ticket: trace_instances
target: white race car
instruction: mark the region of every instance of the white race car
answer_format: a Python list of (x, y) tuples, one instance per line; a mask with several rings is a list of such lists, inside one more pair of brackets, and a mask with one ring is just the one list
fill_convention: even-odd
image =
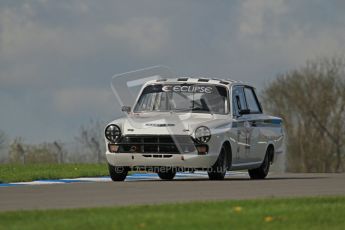
[(260, 103), (253, 87), (237, 81), (199, 78), (175, 78), (173, 79), (162, 79), (150, 81), (144, 84), (133, 107), (123, 106), (121, 110), (127, 113), (126, 117), (115, 120), (108, 124), (105, 130), (105, 138), (107, 147), (106, 156), (108, 163), (110, 175), (113, 181), (122, 181), (126, 178), (128, 171), (142, 169), (156, 171), (161, 179), (169, 180), (173, 179), (177, 171), (207, 170), (210, 180), (223, 180), (227, 170), (242, 170), (247, 169), (252, 179), (262, 179), (266, 177), (276, 154), (281, 153), (283, 149), (283, 138), (282, 119), (264, 114)]

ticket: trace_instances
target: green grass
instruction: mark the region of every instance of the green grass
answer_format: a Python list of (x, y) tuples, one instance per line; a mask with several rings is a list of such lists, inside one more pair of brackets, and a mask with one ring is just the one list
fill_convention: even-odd
[(179, 229), (277, 229), (345, 229), (345, 197), (324, 197), (312, 198), (278, 199), (211, 202), (199, 202), (191, 203), (137, 206), (102, 208), (59, 210), (37, 211), (30, 211), (0, 212), (0, 229), (119, 229), (170, 229), (174, 230)]
[(85, 177), (104, 176), (108, 175), (108, 170), (106, 164), (34, 164), (22, 165), (4, 164), (0, 166), (0, 183), (18, 182), (25, 181), (31, 181), (41, 179), (49, 179), (70, 178)]

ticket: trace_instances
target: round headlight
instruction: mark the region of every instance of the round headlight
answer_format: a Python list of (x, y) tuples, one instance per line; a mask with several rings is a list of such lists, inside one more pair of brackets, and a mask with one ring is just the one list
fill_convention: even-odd
[(195, 131), (195, 138), (198, 142), (202, 143), (206, 143), (210, 140), (211, 136), (211, 134), (210, 129), (204, 126), (200, 126), (202, 127), (198, 127)]
[(115, 141), (119, 140), (120, 136), (121, 136), (121, 132), (120, 128), (116, 125), (110, 124), (112, 125), (108, 125), (105, 130), (105, 137), (111, 142), (117, 142)]

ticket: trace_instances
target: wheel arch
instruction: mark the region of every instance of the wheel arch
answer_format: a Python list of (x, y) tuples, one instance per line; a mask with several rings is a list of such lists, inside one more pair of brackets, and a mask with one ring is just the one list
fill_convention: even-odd
[(275, 155), (275, 148), (273, 143), (269, 143), (267, 147), (267, 148), (266, 152), (270, 155), (268, 156), (269, 158), (269, 162), (272, 163), (273, 163)]
[(232, 165), (232, 148), (230, 143), (227, 139), (226, 141), (224, 141), (222, 146), (224, 146), (226, 150), (227, 158), (226, 157), (227, 161), (227, 168), (230, 169)]

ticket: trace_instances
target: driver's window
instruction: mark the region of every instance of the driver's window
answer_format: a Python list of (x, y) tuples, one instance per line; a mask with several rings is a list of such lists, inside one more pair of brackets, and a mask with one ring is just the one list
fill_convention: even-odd
[(261, 113), (261, 109), (256, 96), (253, 89), (248, 87), (247, 86), (244, 90), (247, 103), (248, 107), (249, 108), (251, 113)]
[(232, 90), (232, 102), (233, 116), (238, 117), (239, 115), (239, 111), (242, 110), (247, 109), (247, 108), (245, 100), (243, 91), (243, 87), (241, 86), (234, 86)]

